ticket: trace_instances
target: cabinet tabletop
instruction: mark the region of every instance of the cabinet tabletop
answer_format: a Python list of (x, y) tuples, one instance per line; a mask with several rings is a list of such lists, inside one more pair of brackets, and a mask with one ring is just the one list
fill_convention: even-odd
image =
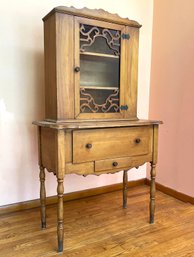
[(55, 129), (60, 129), (58, 130), (65, 129), (78, 129), (97, 128), (102, 128), (121, 127), (128, 127), (141, 126), (158, 125), (163, 123), (162, 121), (154, 120), (137, 120), (133, 121), (129, 120), (112, 120), (108, 121), (103, 120), (99, 121), (95, 120), (93, 121), (81, 120), (77, 120), (71, 121), (73, 120), (67, 120), (63, 122), (53, 122), (44, 120), (42, 121), (34, 121), (33, 124), (39, 126), (43, 127), (47, 127)]

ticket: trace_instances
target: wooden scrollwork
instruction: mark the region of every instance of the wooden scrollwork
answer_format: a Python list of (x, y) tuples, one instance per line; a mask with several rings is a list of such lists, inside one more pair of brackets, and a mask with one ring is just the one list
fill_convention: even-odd
[(87, 25), (81, 24), (80, 27), (80, 43), (81, 41), (80, 51), (83, 52), (87, 49), (86, 48), (92, 45), (97, 37), (103, 37), (106, 41), (107, 44), (109, 48), (113, 51), (114, 55), (119, 56), (120, 54), (120, 41), (121, 35), (119, 31), (114, 31), (116, 33), (114, 33), (113, 34), (113, 30), (105, 29), (107, 28), (94, 27)]
[(117, 89), (113, 90), (111, 94), (108, 96), (103, 104), (97, 104), (94, 99), (90, 91), (84, 88), (81, 88), (80, 91), (80, 110), (82, 113), (88, 110), (93, 113), (98, 113), (98, 112), (102, 113), (113, 112), (118, 112), (119, 110), (119, 89)]

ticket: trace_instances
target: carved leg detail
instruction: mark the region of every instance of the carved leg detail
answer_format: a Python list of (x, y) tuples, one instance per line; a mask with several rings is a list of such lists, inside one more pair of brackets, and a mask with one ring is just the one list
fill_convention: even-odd
[(150, 192), (150, 224), (154, 223), (154, 219), (155, 205), (155, 185), (156, 169), (156, 164), (151, 163), (151, 171), (150, 173), (151, 177)]
[(64, 226), (63, 209), (63, 194), (64, 192), (63, 179), (59, 179), (58, 177), (58, 185), (57, 189), (58, 197), (58, 225), (57, 229), (58, 239), (58, 252), (63, 252), (63, 246), (64, 230)]
[(40, 175), (39, 173), (40, 181), (40, 196), (41, 212), (41, 226), (42, 228), (46, 228), (46, 198), (45, 181), (45, 170), (43, 166), (40, 166)]
[(125, 170), (123, 172), (123, 208), (127, 208), (127, 196), (128, 182), (128, 173), (127, 172), (129, 171)]

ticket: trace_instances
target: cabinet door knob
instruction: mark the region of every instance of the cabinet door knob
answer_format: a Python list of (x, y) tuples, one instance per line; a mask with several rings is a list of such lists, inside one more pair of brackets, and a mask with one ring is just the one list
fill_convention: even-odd
[(118, 162), (114, 162), (111, 164), (115, 167), (118, 166)]
[(138, 144), (142, 141), (141, 140), (140, 138), (136, 138), (135, 141), (136, 144)]
[(74, 70), (76, 72), (80, 72), (80, 67), (75, 67)]
[(87, 145), (86, 143), (86, 148), (89, 149), (93, 148), (92, 147), (92, 144), (88, 143)]

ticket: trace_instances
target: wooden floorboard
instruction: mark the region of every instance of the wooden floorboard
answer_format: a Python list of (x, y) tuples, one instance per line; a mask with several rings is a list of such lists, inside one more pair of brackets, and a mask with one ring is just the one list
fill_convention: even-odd
[(65, 229), (64, 254), (59, 254), (55, 251), (57, 250), (56, 229), (56, 205), (48, 206), (47, 211), (47, 227), (44, 231), (40, 229), (39, 212), (39, 208), (6, 214), (0, 216), (0, 257), (48, 257), (55, 256), (78, 257), (112, 257), (121, 256), (125, 257), (129, 256), (140, 257), (183, 257), (194, 257), (194, 206), (188, 203), (182, 202), (158, 191), (156, 197), (156, 222), (152, 225), (148, 224), (149, 211), (149, 186), (138, 186), (140, 187), (130, 188), (128, 192), (128, 209), (122, 209), (122, 192), (118, 191), (68, 202), (64, 202), (64, 216), (65, 220), (64, 225)]

